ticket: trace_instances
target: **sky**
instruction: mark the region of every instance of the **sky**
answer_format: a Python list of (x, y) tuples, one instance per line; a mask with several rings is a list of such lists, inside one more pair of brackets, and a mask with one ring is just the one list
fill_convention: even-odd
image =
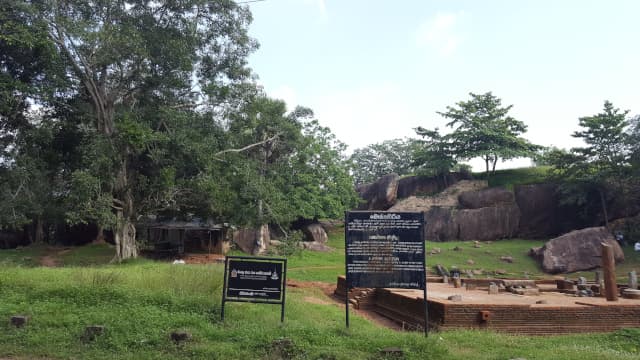
[[(389, 139), (415, 136), (414, 127), (437, 128), (447, 131), (446, 120), (436, 113), (469, 98), (469, 93), (484, 93), (490, 91), (507, 105), (513, 105), (510, 115), (529, 126), (524, 137), (536, 144), (569, 148), (582, 144), (570, 135), (578, 129), (578, 118), (601, 112), (605, 99), (634, 116), (640, 113), (640, 0), (576, 1), (419, 0), (265, 0), (247, 4), (254, 15), (249, 34), (260, 43), (260, 47), (248, 60), (268, 95), (285, 101), (290, 111), (298, 105), (311, 108), (322, 125), (328, 126), (337, 137), (349, 146), (349, 151)], [(530, 165), (530, 161), (525, 159), (497, 165), (502, 168)], [(476, 171), (481, 169), (481, 162), (471, 163)]]

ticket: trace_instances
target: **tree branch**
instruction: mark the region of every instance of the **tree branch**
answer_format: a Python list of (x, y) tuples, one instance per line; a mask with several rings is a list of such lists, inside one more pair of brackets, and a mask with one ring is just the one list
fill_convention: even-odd
[(278, 133), (273, 136), (262, 141), (248, 145), (244, 147), (237, 149), (229, 149), (218, 152), (212, 155), (217, 156), (230, 152), (237, 153), (245, 151), (246, 151), (253, 148), (273, 141), (277, 139), (281, 134), (282, 133)]

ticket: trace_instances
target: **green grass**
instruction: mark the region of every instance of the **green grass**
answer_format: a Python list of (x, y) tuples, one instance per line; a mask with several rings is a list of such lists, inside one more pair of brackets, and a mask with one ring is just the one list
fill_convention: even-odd
[(479, 179), (487, 179), (489, 187), (504, 187), (512, 191), (515, 185), (519, 185), (541, 183), (547, 181), (549, 167), (545, 166), (541, 166), (539, 167), (518, 168), (514, 169), (498, 170), (495, 173), (488, 176), (483, 172), (473, 174), (474, 178)]
[[(172, 359), (179, 358), (224, 359), (379, 359), (379, 349), (390, 347), (403, 348), (407, 359), (577, 359), (640, 359), (640, 329), (626, 329), (612, 333), (538, 337), (512, 336), (485, 331), (456, 330), (433, 333), (427, 338), (416, 332), (398, 332), (380, 326), (356, 315), (352, 316), (350, 329), (344, 329), (344, 308), (326, 297), (320, 288), (289, 288), (287, 292), (286, 321), (280, 325), (278, 305), (227, 303), (225, 322), (219, 321), (223, 265), (174, 265), (142, 259), (117, 265), (105, 265), (114, 253), (108, 245), (90, 245), (73, 249), (60, 255), (61, 268), (37, 267), (39, 257), (51, 252), (45, 246), (0, 252), (0, 357), (62, 359), (80, 358), (103, 359)], [(543, 242), (524, 240), (506, 240), (480, 244), (476, 249), (471, 242), (426, 243), (428, 251), (438, 246), (442, 253), (426, 257), (429, 267), (439, 263), (449, 267), (455, 265), (462, 269), (507, 270), (508, 276), (519, 277), (526, 271), (533, 277), (544, 276), (537, 264), (525, 254), (528, 249)], [(305, 252), (289, 259), (289, 279), (335, 283), (336, 276), (344, 273), (344, 229), (338, 229), (330, 235), (329, 245), (336, 250), (326, 253)], [(92, 342), (84, 342), (81, 338), (85, 325), (106, 325), (106, 333)], [(640, 263), (640, 255), (626, 248), (627, 261), (617, 269), (620, 277)], [(192, 340), (179, 346), (168, 340), (172, 330), (186, 330), (192, 334)], [(26, 328), (16, 329), (9, 325), (8, 318), (17, 314), (29, 315), (31, 319)], [(293, 347), (283, 349), (273, 344), (281, 338), (291, 339)], [(515, 261), (511, 264), (500, 261), (500, 256), (512, 256)], [(472, 266), (466, 264), (469, 259), (476, 263)]]
[[(344, 328), (343, 310), (335, 303), (319, 304), (308, 301), (310, 297), (323, 298), (318, 289), (289, 289), (286, 322), (280, 325), (279, 308), (273, 305), (227, 303), (225, 323), (220, 321), (220, 307), (222, 266), (181, 266), (148, 263), (92, 268), (29, 268), (5, 267), (0, 270), (0, 318), (7, 319), (14, 314), (26, 314), (32, 318), (24, 329), (14, 329), (6, 321), (0, 322), (0, 356), (20, 356), (53, 358), (132, 359), (159, 358), (246, 359), (269, 358), (274, 339), (290, 338), (295, 346), (288, 350), (298, 358), (321, 359), (373, 359), (379, 349), (391, 346), (400, 346), (415, 359), (441, 358), (447, 351), (434, 338), (426, 339), (418, 333), (400, 333), (379, 327), (355, 316), (350, 331)], [(84, 327), (91, 324), (106, 325), (106, 334), (90, 344), (80, 340)], [(193, 335), (193, 340), (179, 347), (168, 340), (171, 330), (186, 330)]]
[[(506, 271), (506, 275), (495, 275), (500, 277), (522, 278), (526, 274), (532, 278), (545, 277), (540, 266), (532, 257), (528, 256), (528, 250), (532, 247), (542, 246), (545, 241), (513, 239), (488, 242), (479, 242), (480, 247), (476, 248), (473, 242), (464, 242), (460, 241), (439, 243), (435, 242), (427, 242), (427, 264), (430, 272), (435, 272), (433, 266), (440, 264), (449, 269), (454, 266), (462, 270), (483, 270), (485, 274), (493, 276), (496, 270)], [(442, 252), (438, 254), (429, 254), (433, 248), (439, 248)], [(513, 262), (509, 263), (500, 259), (504, 257), (513, 257)], [(469, 264), (469, 260), (473, 261), (473, 265)]]

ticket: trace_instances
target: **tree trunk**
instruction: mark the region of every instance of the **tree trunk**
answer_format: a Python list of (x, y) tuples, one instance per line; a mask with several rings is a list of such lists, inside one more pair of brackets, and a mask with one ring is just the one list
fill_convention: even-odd
[(35, 221), (35, 229), (34, 242), (39, 244), (44, 242), (44, 228), (42, 219), (38, 216)]
[(102, 225), (98, 225), (97, 233), (95, 238), (93, 242), (95, 244), (103, 244), (105, 243), (104, 228)]
[(605, 228), (609, 228), (608, 217), (607, 207), (605, 198), (604, 193), (602, 189), (600, 189), (598, 190), (599, 194), (602, 208), (603, 213)]
[(484, 159), (485, 160), (486, 172), (487, 176), (489, 173), (489, 162), (490, 160), (488, 156), (485, 156)]
[(113, 260), (121, 261), (130, 258), (134, 258), (138, 256), (138, 251), (136, 243), (136, 230), (133, 222), (134, 216), (133, 196), (129, 184), (128, 172), (127, 150), (122, 159), (121, 167), (117, 176), (115, 186), (114, 193), (119, 195), (119, 199), (114, 197), (114, 202), (118, 205), (116, 212), (116, 225), (114, 231), (114, 241), (116, 245), (116, 256)]
[(495, 174), (495, 170), (498, 158), (497, 156), (494, 156), (493, 159), (492, 174)]
[(117, 221), (114, 233), (114, 239), (116, 247), (116, 256), (113, 260), (120, 261), (131, 258), (134, 258), (138, 256), (138, 250), (136, 244), (136, 230), (134, 224), (130, 221), (128, 217), (124, 215), (122, 211), (117, 211)]

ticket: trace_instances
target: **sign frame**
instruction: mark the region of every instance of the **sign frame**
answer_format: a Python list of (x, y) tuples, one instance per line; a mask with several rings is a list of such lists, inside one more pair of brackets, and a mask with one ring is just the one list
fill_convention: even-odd
[[(225, 315), (225, 302), (234, 302), (257, 303), (281, 305), (281, 322), (284, 322), (285, 311), (286, 289), (287, 258), (262, 257), (242, 256), (225, 256), (224, 278), (221, 308), (221, 320), (224, 321)], [(276, 300), (272, 299), (265, 299), (237, 296), (228, 296), (230, 278), (231, 274), (229, 270), (229, 266), (230, 262), (236, 260), (241, 263), (256, 263), (280, 265), (282, 270), (282, 273), (280, 279), (280, 288), (281, 298)], [(250, 289), (248, 290), (265, 291), (258, 289)]]
[[(402, 219), (402, 215), (409, 215), (410, 220), (420, 219), (420, 226), (412, 232), (405, 230), (400, 231), (401, 225), (396, 228), (392, 226), (383, 227), (383, 232), (374, 226), (372, 230), (367, 230), (365, 224), (362, 231), (364, 235), (359, 236), (357, 240), (361, 242), (369, 241), (369, 236), (373, 235), (376, 240), (382, 238), (391, 243), (390, 247), (391, 253), (386, 255), (399, 255), (393, 252), (393, 241), (401, 242), (400, 235), (404, 235), (406, 241), (406, 235), (413, 236), (409, 242), (421, 244), (417, 246), (423, 255), (419, 259), (421, 263), (416, 268), (415, 257), (411, 257), (410, 269), (422, 269), (423, 278), (419, 281), (418, 286), (400, 283), (392, 288), (406, 288), (418, 290), (423, 290), (424, 312), (424, 334), (428, 337), (428, 310), (426, 272), (426, 256), (425, 233), (426, 222), (424, 212), (399, 212), (377, 211), (345, 211), (345, 324), (349, 329), (349, 291), (354, 288), (352, 277), (349, 270), (350, 264), (354, 270), (358, 267), (373, 268), (373, 274), (379, 269), (379, 264), (372, 264), (362, 260), (363, 255), (370, 261), (381, 254), (372, 254), (364, 255), (366, 250), (376, 248), (373, 243), (358, 250), (357, 254), (361, 257), (357, 260), (360, 264), (351, 264), (348, 262), (357, 256), (352, 255), (356, 253), (355, 247), (352, 243), (355, 238), (350, 237), (350, 232), (356, 231), (350, 228), (350, 224), (354, 217), (369, 217), (369, 219)], [(372, 288), (389, 288), (393, 286), (376, 285), (374, 280), (367, 284)], [(402, 266), (398, 265), (401, 270), (394, 270), (395, 265), (383, 264), (392, 269), (388, 271), (397, 274), (402, 272)], [(350, 258), (349, 249), (355, 250)], [(361, 273), (356, 280), (360, 281)], [(399, 257), (392, 256), (399, 261)], [(388, 234), (390, 232), (395, 234)]]

